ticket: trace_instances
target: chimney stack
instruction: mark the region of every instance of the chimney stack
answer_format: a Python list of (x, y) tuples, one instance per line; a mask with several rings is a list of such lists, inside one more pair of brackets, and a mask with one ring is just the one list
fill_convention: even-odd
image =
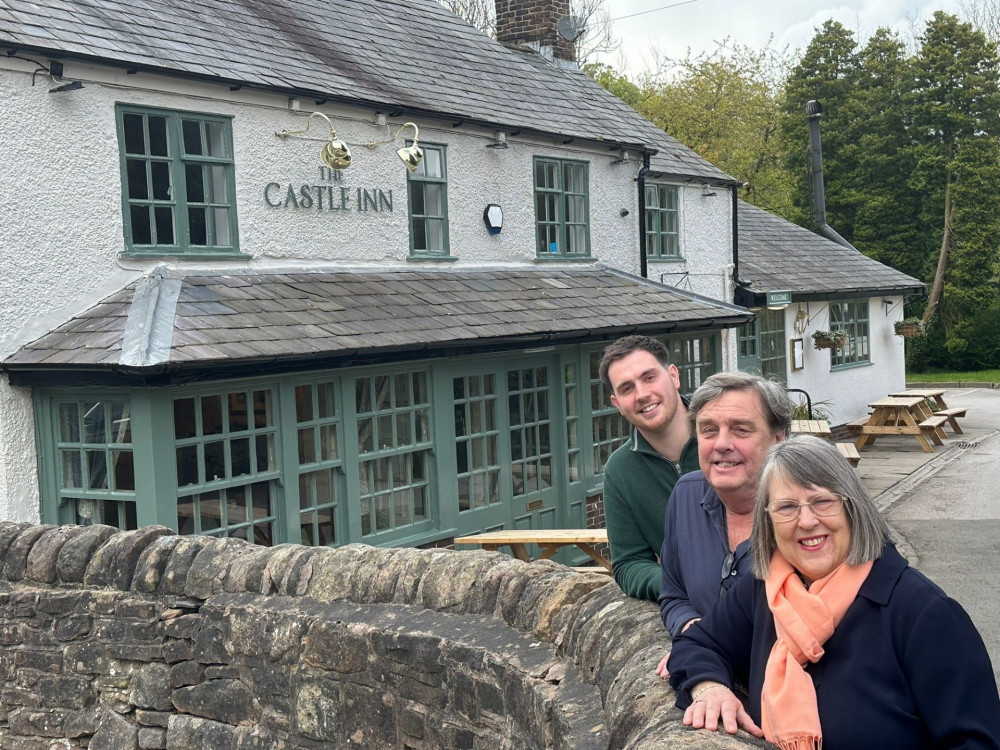
[(498, 41), (512, 45), (536, 47), (541, 54), (548, 56), (549, 51), (553, 58), (572, 62), (576, 60), (574, 43), (557, 33), (557, 25), (560, 19), (570, 15), (570, 7), (569, 0), (495, 0), (496, 22), (496, 37)]

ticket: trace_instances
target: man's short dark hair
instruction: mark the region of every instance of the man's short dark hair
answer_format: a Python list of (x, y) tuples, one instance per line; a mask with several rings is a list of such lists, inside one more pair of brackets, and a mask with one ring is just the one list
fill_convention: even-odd
[(630, 335), (618, 339), (606, 347), (603, 353), (599, 370), (601, 379), (606, 387), (614, 391), (608, 375), (608, 370), (613, 363), (622, 359), (636, 351), (645, 351), (653, 355), (665, 369), (669, 364), (669, 353), (665, 345), (658, 340), (649, 336), (639, 335)]

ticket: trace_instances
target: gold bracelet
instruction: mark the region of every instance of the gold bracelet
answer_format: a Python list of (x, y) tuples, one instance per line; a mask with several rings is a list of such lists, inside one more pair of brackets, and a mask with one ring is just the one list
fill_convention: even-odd
[(725, 687), (725, 685), (718, 683), (713, 683), (709, 685), (702, 688), (692, 695), (692, 702), (696, 702), (699, 698), (702, 695), (708, 691), (720, 687)]

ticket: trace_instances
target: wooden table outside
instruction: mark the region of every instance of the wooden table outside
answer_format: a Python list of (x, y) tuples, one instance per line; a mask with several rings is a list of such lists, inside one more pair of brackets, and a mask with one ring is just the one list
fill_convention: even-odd
[(525, 545), (536, 544), (542, 549), (541, 554), (536, 559), (548, 559), (560, 549), (567, 546), (577, 546), (600, 565), (594, 572), (612, 572), (611, 562), (599, 552), (593, 545), (609, 543), (606, 529), (562, 529), (550, 530), (540, 529), (538, 530), (503, 530), (456, 538), (455, 544), (479, 545), (488, 550), (496, 550), (503, 546), (509, 546), (515, 558), (525, 561), (532, 561)]
[(888, 394), (892, 397), (919, 397), (933, 402), (931, 407), (934, 412), (946, 410), (948, 407), (943, 397), (946, 388), (919, 388), (917, 389), (908, 389), (900, 392)]
[(956, 418), (966, 416), (967, 410), (963, 408), (949, 408), (943, 397), (945, 388), (916, 388), (889, 395), (907, 397), (918, 396), (931, 402), (931, 410), (935, 416), (943, 416), (955, 434), (964, 434)]
[(831, 428), (827, 420), (791, 420), (791, 434), (809, 434), (826, 439), (830, 439), (831, 433)]
[(868, 420), (861, 428), (861, 434), (855, 444), (859, 451), (880, 436), (905, 434), (914, 436), (925, 452), (933, 452), (933, 448), (927, 440), (928, 436), (937, 445), (943, 445), (944, 435), (939, 423), (934, 425), (928, 423), (933, 417), (923, 397), (918, 396), (910, 397), (891, 397), (878, 400), (868, 405), (873, 411)]

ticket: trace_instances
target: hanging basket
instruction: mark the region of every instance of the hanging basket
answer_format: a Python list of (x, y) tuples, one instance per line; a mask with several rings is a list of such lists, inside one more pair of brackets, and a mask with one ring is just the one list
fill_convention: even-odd
[(894, 322), (894, 328), (895, 334), (907, 338), (913, 338), (922, 337), (926, 334), (926, 330), (922, 320), (915, 318), (909, 318)]
[(815, 331), (812, 335), (815, 348), (820, 350), (825, 349), (837, 349), (843, 347), (847, 338), (846, 332), (841, 330), (833, 331)]

